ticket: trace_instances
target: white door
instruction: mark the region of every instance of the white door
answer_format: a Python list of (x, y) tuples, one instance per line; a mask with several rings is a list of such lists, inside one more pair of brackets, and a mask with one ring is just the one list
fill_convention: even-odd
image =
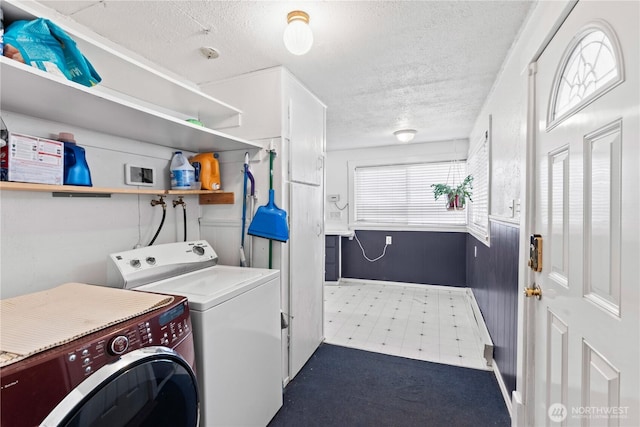
[(290, 360), (289, 378), (293, 379), (322, 341), (323, 337), (323, 289), (324, 267), (323, 198), (323, 192), (321, 187), (295, 183), (291, 183), (290, 222), (291, 226), (290, 257)]
[(640, 99), (639, 74), (639, 2), (587, 2), (578, 3), (538, 60), (536, 82), (536, 178), (534, 231), (542, 236), (542, 271), (534, 274), (535, 283), (543, 290), (540, 301), (529, 298), (535, 321), (534, 365), (535, 389), (534, 425), (621, 425), (640, 426), (640, 299), (639, 295), (640, 259), (640, 166), (639, 119)]

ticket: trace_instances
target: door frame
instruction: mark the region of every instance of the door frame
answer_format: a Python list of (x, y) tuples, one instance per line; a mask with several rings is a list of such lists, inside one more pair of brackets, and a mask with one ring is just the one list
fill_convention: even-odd
[[(536, 233), (534, 226), (535, 222), (536, 160), (537, 110), (538, 106), (535, 99), (537, 88), (536, 84), (537, 62), (540, 57), (561, 26), (577, 4), (579, 0), (568, 0), (557, 16), (547, 35), (541, 42), (530, 59), (527, 69), (527, 102), (526, 125), (526, 141), (521, 153), (522, 162), (521, 183), (521, 212), (525, 213), (521, 216), (520, 231), (518, 279), (518, 292), (523, 295), (525, 289), (534, 283), (534, 275), (527, 265), (529, 257), (529, 236)], [(535, 320), (532, 306), (535, 302), (522, 296), (518, 306), (516, 381), (516, 389), (511, 396), (512, 404), (512, 426), (529, 426), (534, 425), (535, 413), (535, 375), (534, 364)]]

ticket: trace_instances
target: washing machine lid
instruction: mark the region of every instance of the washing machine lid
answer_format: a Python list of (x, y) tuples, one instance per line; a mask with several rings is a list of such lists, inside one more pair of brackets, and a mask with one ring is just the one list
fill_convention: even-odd
[(136, 290), (183, 295), (188, 297), (191, 310), (204, 311), (250, 290), (280, 276), (278, 270), (218, 265), (136, 288)]

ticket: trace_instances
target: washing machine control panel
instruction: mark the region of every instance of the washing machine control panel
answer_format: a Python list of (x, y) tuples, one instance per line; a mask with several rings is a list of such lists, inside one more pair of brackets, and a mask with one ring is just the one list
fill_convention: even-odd
[(108, 260), (107, 281), (110, 287), (124, 287), (130, 289), (153, 282), (217, 264), (217, 254), (208, 242), (204, 240), (181, 242), (143, 247), (127, 251), (110, 254)]
[(136, 319), (136, 323), (129, 323), (125, 322), (125, 326), (114, 326), (95, 333), (90, 336), (80, 346), (70, 347), (67, 351), (65, 359), (68, 374), (73, 383), (80, 382), (104, 366), (117, 360), (121, 356), (137, 349), (154, 346), (162, 346), (174, 348), (182, 342), (191, 332), (191, 326), (188, 303), (185, 297), (177, 297), (170, 306), (159, 309)]

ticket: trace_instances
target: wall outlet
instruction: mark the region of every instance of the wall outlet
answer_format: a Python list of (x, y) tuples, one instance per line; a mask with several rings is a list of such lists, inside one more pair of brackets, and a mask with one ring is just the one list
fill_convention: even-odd
[(331, 195), (327, 195), (327, 200), (330, 202), (338, 202), (340, 199), (340, 195), (338, 194), (335, 194)]
[(329, 212), (329, 215), (330, 219), (341, 219), (342, 213), (343, 212)]
[(387, 245), (391, 245), (392, 243), (392, 236), (386, 236), (386, 243)]
[(477, 258), (477, 246), (474, 246), (474, 257)]

